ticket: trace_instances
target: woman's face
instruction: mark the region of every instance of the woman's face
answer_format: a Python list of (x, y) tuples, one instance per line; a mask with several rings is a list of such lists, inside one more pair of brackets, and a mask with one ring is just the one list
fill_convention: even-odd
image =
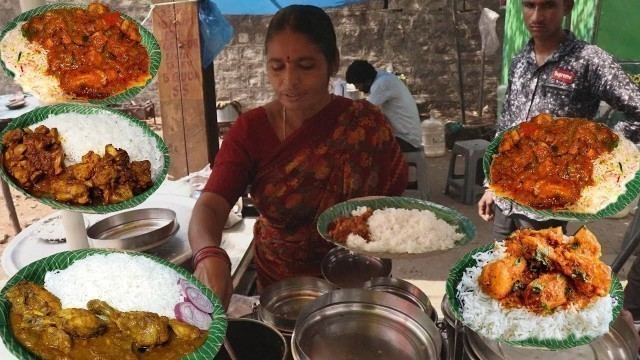
[(329, 75), (333, 70), (318, 46), (309, 40), (305, 35), (287, 30), (285, 30), (272, 38), (267, 45), (267, 73), (271, 84), (278, 99), (287, 110), (302, 111), (311, 115), (318, 111), (323, 106), (327, 104), (322, 101), (327, 99)]

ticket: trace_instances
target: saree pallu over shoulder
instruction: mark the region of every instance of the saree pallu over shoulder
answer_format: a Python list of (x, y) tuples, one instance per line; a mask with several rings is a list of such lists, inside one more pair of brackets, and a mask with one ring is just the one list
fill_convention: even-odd
[(274, 281), (294, 276), (321, 276), (320, 263), (323, 256), (334, 246), (319, 235), (316, 228), (317, 217), (328, 207), (351, 198), (373, 195), (400, 195), (407, 184), (407, 168), (388, 121), (377, 108), (365, 101), (353, 101), (349, 99), (338, 97), (313, 117), (305, 121), (303, 126), (286, 139), (258, 173), (252, 186), (252, 196), (261, 215), (255, 225), (254, 234), (255, 258), (259, 271), (259, 286), (263, 287)]

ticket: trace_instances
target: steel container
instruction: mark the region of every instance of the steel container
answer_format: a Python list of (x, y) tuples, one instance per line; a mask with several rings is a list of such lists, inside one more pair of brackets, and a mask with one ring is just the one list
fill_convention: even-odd
[(116, 214), (101, 220), (90, 226), (87, 230), (88, 241), (91, 247), (96, 248), (104, 248), (125, 250), (144, 251), (159, 246), (171, 239), (179, 229), (179, 225), (176, 219), (176, 215), (174, 211), (168, 209), (156, 208), (147, 208), (128, 211)]
[(308, 304), (298, 317), (291, 342), (291, 349), (294, 359), (302, 360), (349, 359), (374, 359), (378, 360), (417, 359), (436, 359), (440, 356), (442, 345), (442, 337), (434, 322), (419, 308), (412, 303), (397, 296), (378, 291), (362, 289), (340, 289), (325, 294)]
[(388, 277), (391, 275), (392, 265), (391, 260), (371, 256), (356, 254), (347, 249), (340, 247), (336, 247), (328, 252), (324, 257), (321, 263), (321, 269), (323, 277), (332, 284), (339, 288), (362, 288), (366, 282), (374, 278), (381, 277)]
[(449, 344), (449, 359), (458, 360), (516, 360), (524, 359), (547, 360), (589, 360), (593, 359), (606, 360), (636, 360), (637, 350), (634, 333), (635, 329), (624, 321), (620, 315), (608, 332), (588, 344), (567, 349), (553, 351), (535, 348), (510, 346), (494, 340), (489, 339), (464, 326), (456, 320), (449, 305), (448, 297), (446, 295), (442, 303), (442, 307), (447, 327), (447, 340)]
[(294, 329), (296, 321), (299, 315), (308, 303), (322, 295), (337, 288), (327, 281), (318, 278), (308, 277), (296, 277), (280, 281), (271, 285), (264, 290), (260, 297), (260, 303), (257, 309), (259, 319), (277, 328), (285, 337), (290, 336)]
[(397, 278), (387, 277), (378, 277), (370, 280), (365, 283), (364, 288), (371, 290), (380, 291), (398, 296), (412, 303), (418, 307), (428, 315), (434, 323), (437, 323), (438, 315), (427, 296), (416, 286), (406, 281)]
[[(288, 345), (282, 334), (275, 328), (263, 322), (254, 319), (238, 318), (229, 318), (226, 336), (238, 360), (252, 359), (271, 360), (286, 360), (289, 353), (288, 350)], [(217, 360), (232, 360), (223, 345), (214, 359)]]

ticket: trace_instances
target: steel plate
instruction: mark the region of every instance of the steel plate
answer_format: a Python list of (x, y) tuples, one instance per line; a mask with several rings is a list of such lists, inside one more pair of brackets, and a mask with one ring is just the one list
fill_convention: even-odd
[(91, 246), (95, 248), (105, 248), (127, 250), (142, 251), (150, 249), (160, 245), (171, 239), (179, 229), (179, 225), (176, 220), (176, 215), (174, 211), (168, 209), (152, 208), (145, 208), (124, 212), (111, 216), (99, 221), (87, 229), (87, 234)]
[(390, 276), (392, 268), (391, 260), (371, 256), (356, 254), (345, 248), (337, 247), (328, 252), (324, 257), (321, 263), (321, 271), (324, 278), (338, 288), (362, 288), (366, 282), (374, 278)]
[(396, 296), (377, 291), (358, 289), (343, 289), (328, 293), (311, 302), (299, 316), (292, 339), (292, 352), (297, 359), (311, 359), (315, 360), (334, 359), (438, 359), (442, 346), (442, 341), (439, 331), (427, 315), (413, 304)]

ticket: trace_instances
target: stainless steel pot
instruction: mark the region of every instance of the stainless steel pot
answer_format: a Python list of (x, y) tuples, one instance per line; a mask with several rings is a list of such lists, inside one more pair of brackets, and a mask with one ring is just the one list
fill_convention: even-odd
[[(273, 327), (263, 322), (254, 319), (238, 318), (229, 318), (226, 335), (238, 359), (239, 360), (252, 360), (256, 359), (267, 360), (283, 360), (287, 359), (288, 351), (288, 345), (282, 334)], [(231, 359), (223, 346), (214, 359), (217, 360), (225, 360)]]
[(445, 294), (441, 304), (441, 308), (443, 315), (443, 322), (445, 330), (445, 335), (448, 351), (448, 360), (460, 360), (464, 358), (464, 339), (465, 335), (464, 331), (464, 327), (460, 321), (454, 315), (450, 307), (448, 296)]
[(416, 305), (429, 316), (434, 323), (437, 323), (438, 315), (427, 296), (416, 286), (406, 281), (397, 278), (385, 277), (378, 277), (370, 280), (365, 283), (364, 288), (377, 291), (380, 291), (398, 296)]
[(325, 294), (308, 304), (300, 314), (296, 323), (291, 343), (293, 358), (301, 360), (350, 359), (437, 359), (441, 353), (442, 339), (439, 331), (434, 323), (426, 314), (413, 304), (397, 296), (378, 291), (359, 289), (340, 289)]
[(356, 254), (347, 249), (340, 247), (336, 247), (328, 252), (324, 257), (321, 263), (321, 269), (323, 277), (338, 288), (362, 288), (366, 282), (373, 278), (380, 277), (389, 277), (391, 274), (392, 264), (390, 259), (384, 259), (371, 256)]
[[(584, 360), (594, 359), (611, 360), (631, 360), (636, 359), (637, 349), (634, 334), (634, 329), (619, 316), (608, 333), (603, 335), (589, 344), (563, 350), (551, 351), (544, 349), (527, 348), (510, 346), (487, 338), (466, 327), (462, 327), (459, 322), (452, 322), (455, 318), (448, 304), (448, 299), (445, 295), (442, 305), (444, 316), (454, 335), (452, 339), (449, 335), (449, 328), (447, 331), (450, 353), (450, 359), (503, 360), (537, 359), (542, 360), (573, 360), (577, 359)], [(456, 343), (455, 347), (451, 344), (452, 340)], [(460, 349), (460, 343), (462, 343), (462, 349)], [(454, 353), (450, 351), (454, 347)]]
[(321, 279), (310, 277), (296, 277), (294, 278), (286, 279), (273, 284), (266, 288), (260, 296), (260, 304), (257, 311), (259, 319), (275, 327), (286, 336), (293, 332), (297, 318), (300, 313), (309, 302), (324, 294), (337, 288), (327, 281)]

